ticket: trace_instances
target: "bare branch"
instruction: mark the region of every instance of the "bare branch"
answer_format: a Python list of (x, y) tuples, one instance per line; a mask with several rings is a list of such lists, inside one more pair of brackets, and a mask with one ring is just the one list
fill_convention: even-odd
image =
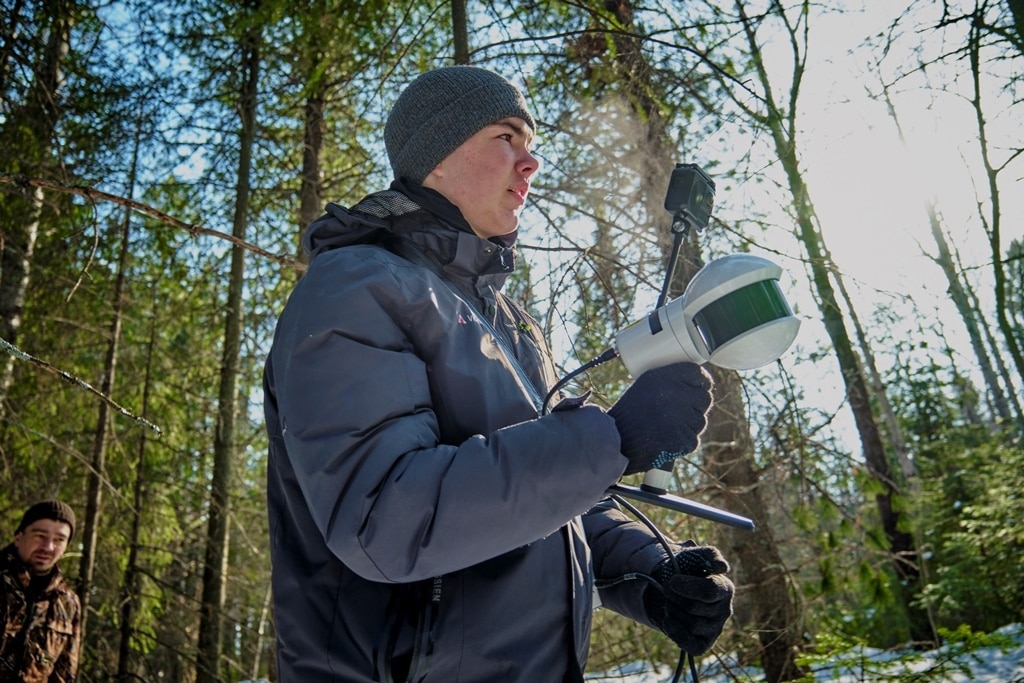
[(227, 241), (234, 245), (293, 269), (303, 271), (306, 266), (300, 261), (292, 256), (273, 253), (229, 234), (180, 220), (159, 209), (132, 199), (101, 191), (91, 187), (78, 185), (70, 185), (54, 181), (17, 174), (0, 173), (0, 183), (20, 187), (34, 187), (81, 196), (89, 199), (106, 201), (120, 205), (174, 227), (188, 231), (193, 236), (206, 235)]
[(140, 416), (135, 415), (112, 399), (97, 390), (88, 383), (50, 364), (23, 351), (0, 337), (0, 348), (6, 351), (17, 359), (29, 362), (39, 368), (51, 373), (63, 380), (95, 395), (123, 415), (146, 427), (150, 428), (158, 434), (162, 434), (162, 429)]

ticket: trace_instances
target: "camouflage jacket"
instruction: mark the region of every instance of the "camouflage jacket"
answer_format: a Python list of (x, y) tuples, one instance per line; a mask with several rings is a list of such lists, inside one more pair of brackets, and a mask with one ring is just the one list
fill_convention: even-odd
[(38, 593), (31, 604), (27, 604), (26, 593), (31, 578), (29, 570), (20, 560), (12, 544), (0, 551), (0, 623), (4, 628), (0, 645), (0, 683), (12, 682), (29, 683), (70, 683), (75, 680), (78, 665), (80, 626), (80, 605), (78, 597), (67, 585), (59, 568), (55, 568), (45, 589)]

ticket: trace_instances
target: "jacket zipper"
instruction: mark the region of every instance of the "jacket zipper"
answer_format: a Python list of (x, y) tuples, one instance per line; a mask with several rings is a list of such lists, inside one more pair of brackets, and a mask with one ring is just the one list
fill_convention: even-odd
[[(482, 323), (500, 348), (527, 391), (538, 415), (542, 409), (542, 399), (538, 391), (512, 351), (508, 344), (486, 317), (478, 315)], [(463, 300), (459, 293), (450, 284), (444, 281), (458, 298)], [(475, 311), (471, 303), (465, 302)]]
[(479, 310), (471, 301), (466, 299), (454, 284), (446, 277), (439, 262), (416, 245), (407, 240), (399, 238), (390, 241), (385, 248), (399, 256), (424, 267), (440, 279), (457, 299), (467, 305), (490, 333), (507, 359), (526, 390), (538, 416), (542, 413), (544, 401), (538, 390), (523, 368), (507, 343), (490, 322), (484, 312)]

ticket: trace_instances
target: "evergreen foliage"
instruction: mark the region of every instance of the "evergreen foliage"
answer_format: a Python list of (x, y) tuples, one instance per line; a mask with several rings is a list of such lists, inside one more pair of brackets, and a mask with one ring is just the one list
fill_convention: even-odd
[[(886, 671), (861, 672), (872, 680), (910, 680), (916, 614), (924, 614), (953, 654), (935, 670), (915, 673), (913, 680), (941, 680), (1004, 624), (1024, 621), (1024, 420), (1020, 398), (1024, 375), (1015, 351), (1024, 337), (1024, 256), (1008, 210), (1022, 160), (1018, 121), (1023, 53), (1014, 3), (908, 3), (892, 7), (886, 37), (866, 36), (864, 49), (894, 109), (911, 108), (900, 94), (952, 90), (979, 78), (997, 98), (971, 100), (983, 116), (961, 151), (977, 192), (966, 215), (937, 198), (932, 217), (952, 251), (936, 259), (964, 290), (963, 321), (938, 316), (920, 293), (868, 292), (833, 262), (812, 200), (829, 175), (808, 163), (786, 165), (766, 123), (765, 79), (794, 102), (789, 133), (805, 132), (792, 64), (780, 67), (778, 45), (750, 40), (743, 29), (816, 37), (823, 10), (810, 4), (788, 18), (777, 4), (670, 3), (586, 2), (469, 5), (470, 59), (522, 84), (540, 125), (536, 153), (544, 160), (519, 234), (521, 265), (507, 292), (526, 303), (552, 341), (561, 371), (572, 371), (610, 346), (615, 333), (650, 310), (661, 287), (670, 243), (662, 201), (669, 160), (699, 161), (718, 181), (719, 203), (711, 230), (689, 238), (671, 293), (677, 296), (700, 262), (734, 250), (767, 254), (785, 265), (804, 331), (782, 363), (721, 382), (738, 390), (712, 413), (712, 434), (738, 436), (682, 458), (675, 471), (675, 493), (732, 508), (758, 499), (756, 535), (657, 508), (643, 509), (671, 537), (719, 544), (738, 566), (736, 614), (716, 650), (747, 664), (771, 658), (765, 613), (781, 615), (786, 636), (801, 647), (770, 678), (799, 680), (804, 666), (825, 660), (856, 671), (862, 647), (906, 648)], [(391, 180), (380, 138), (385, 114), (402, 84), (424, 69), (449, 63), (454, 46), (447, 5), (398, 0), (288, 2), (0, 0), (0, 340), (65, 374), (59, 375), (0, 347), (0, 519), (10, 535), (26, 506), (45, 497), (61, 497), (82, 513), (97, 505), (96, 543), (81, 680), (194, 680), (199, 666), (204, 577), (232, 256), (246, 249), (235, 434), (227, 476), (226, 563), (217, 681), (274, 680), (273, 621), (270, 611), (261, 372), (277, 316), (302, 269), (298, 242), (310, 214), (331, 201), (349, 206)], [(679, 653), (663, 636), (602, 610), (596, 615), (589, 672), (640, 659), (674, 665)], [(861, 407), (878, 427), (889, 477), (866, 465), (831, 341), (821, 331), (827, 318), (864, 334), (851, 344), (842, 371), (866, 378), (875, 359), (881, 378)], [(258, 26), (260, 64), (253, 155), (242, 244), (231, 243), (239, 182), (241, 39)], [(566, 389), (607, 407), (631, 380), (618, 362), (596, 368)], [(894, 567), (892, 531), (912, 537), (920, 585), (908, 585)], [(116, 370), (106, 398), (157, 428), (115, 412), (103, 420), (102, 400), (71, 380), (103, 388), (115, 349)], [(61, 565), (73, 583), (83, 578), (83, 532)], [(806, 281), (819, 277), (836, 284), (836, 300), (826, 301)], [(888, 495), (899, 522), (888, 534), (877, 501)], [(990, 253), (970, 263), (974, 239)], [(740, 470), (746, 487), (723, 483)], [(977, 330), (972, 344), (964, 342), (961, 327)], [(917, 57), (892, 65), (895, 53)]]

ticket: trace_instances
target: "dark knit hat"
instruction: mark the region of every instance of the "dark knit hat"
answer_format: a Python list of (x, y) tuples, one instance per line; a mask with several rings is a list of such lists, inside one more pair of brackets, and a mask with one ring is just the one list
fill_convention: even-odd
[(15, 533), (19, 533), (36, 521), (46, 519), (67, 523), (70, 527), (71, 532), (69, 538), (74, 535), (76, 521), (74, 512), (70, 506), (60, 501), (53, 500), (36, 503), (25, 512)]
[(422, 74), (406, 87), (390, 111), (384, 130), (384, 139), (389, 159), (396, 179), (405, 178), (421, 184), (433, 168), (469, 138), (486, 126), (509, 117), (520, 117), (535, 131), (535, 122), (519, 89), (500, 75), (483, 68), (462, 65), (441, 68)]

